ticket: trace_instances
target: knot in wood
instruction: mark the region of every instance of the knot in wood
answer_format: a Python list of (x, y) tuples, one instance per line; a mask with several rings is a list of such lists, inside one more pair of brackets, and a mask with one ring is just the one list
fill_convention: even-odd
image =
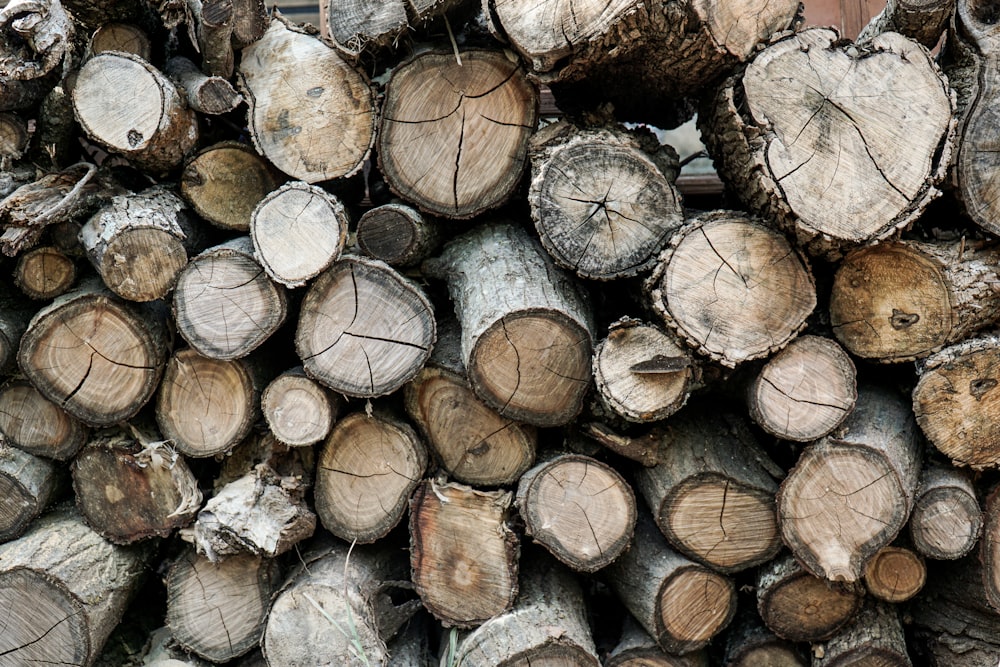
[(890, 323), (893, 328), (897, 330), (907, 329), (920, 321), (920, 315), (917, 313), (906, 313), (898, 309), (894, 308), (890, 319)]

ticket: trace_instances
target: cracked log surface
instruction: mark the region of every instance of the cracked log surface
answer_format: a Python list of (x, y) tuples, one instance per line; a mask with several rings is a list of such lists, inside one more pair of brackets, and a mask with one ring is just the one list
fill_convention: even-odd
[(929, 559), (950, 560), (961, 558), (970, 552), (978, 541), (983, 527), (983, 514), (971, 476), (965, 471), (941, 464), (928, 464), (921, 472), (919, 487), (909, 521), (909, 534), (915, 549)]
[(13, 275), (14, 285), (20, 289), (28, 298), (40, 301), (48, 301), (68, 291), (78, 280), (77, 266), (72, 258), (54, 246), (39, 246), (19, 256)]
[(927, 571), (925, 562), (921, 555), (909, 548), (890, 545), (882, 549), (867, 563), (864, 573), (864, 581), (866, 589), (872, 597), (890, 603), (899, 603), (911, 599), (920, 592), (926, 582)]
[(396, 67), (385, 88), (378, 139), (378, 163), (387, 184), (397, 195), (430, 213), (457, 219), (468, 219), (504, 203), (516, 190), (527, 162), (528, 141), (537, 124), (539, 91), (526, 78), (520, 65), (496, 50), (463, 50), (459, 66), (454, 53), (426, 52)]

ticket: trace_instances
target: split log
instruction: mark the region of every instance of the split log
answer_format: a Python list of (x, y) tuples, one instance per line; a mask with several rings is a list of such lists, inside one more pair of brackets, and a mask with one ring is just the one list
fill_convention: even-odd
[(152, 305), (144, 308), (120, 300), (94, 281), (89, 281), (56, 299), (33, 317), (20, 345), (17, 362), (28, 380), (48, 399), (86, 424), (93, 426), (111, 425), (134, 416), (150, 398), (157, 387), (166, 361), (165, 315)]
[(429, 356), (436, 337), (433, 308), (419, 287), (384, 263), (359, 256), (344, 256), (313, 281), (302, 302), (295, 337), (296, 350), (308, 375), (328, 387), (347, 396), (369, 398), (391, 393), (411, 379), (420, 369)]
[(133, 54), (146, 61), (150, 61), (152, 52), (149, 37), (140, 27), (132, 24), (116, 22), (109, 22), (99, 26), (91, 36), (87, 50), (91, 56), (113, 51)]
[(80, 239), (89, 259), (100, 275), (104, 284), (119, 296), (132, 301), (144, 302), (164, 298), (173, 287), (181, 270), (187, 265), (189, 251), (195, 250), (200, 240), (200, 235), (184, 201), (165, 186), (154, 186), (141, 192), (116, 197), (87, 221), (81, 228)]
[(23, 379), (13, 378), (0, 387), (0, 431), (8, 443), (30, 454), (59, 461), (70, 460), (82, 448), (89, 438), (89, 428), (57, 405), (46, 398), (32, 385)]
[(636, 504), (632, 489), (622, 476), (611, 467), (590, 457), (572, 454), (564, 454), (540, 463), (522, 475), (518, 484), (515, 503), (525, 524), (525, 533), (572, 569), (582, 572), (595, 572), (617, 559), (630, 543), (636, 519)]
[(592, 367), (598, 397), (603, 408), (631, 422), (645, 423), (659, 421), (672, 415), (684, 405), (701, 375), (691, 351), (676, 335), (653, 324), (626, 317), (611, 324), (606, 338), (598, 343), (594, 352)]
[(806, 667), (807, 661), (798, 647), (791, 643), (780, 638), (773, 633), (762, 623), (760, 617), (751, 611), (739, 613), (726, 635), (724, 665), (728, 667)]
[(636, 525), (634, 541), (631, 548), (605, 570), (608, 583), (623, 604), (649, 634), (655, 638), (662, 649), (668, 653), (687, 654), (704, 647), (732, 621), (736, 606), (736, 595), (734, 583), (725, 576), (687, 559), (671, 549), (651, 518), (641, 512)]
[(932, 51), (939, 42), (955, 10), (956, 0), (889, 0), (881, 12), (872, 18), (859, 34), (855, 41), (861, 45), (868, 43), (878, 35), (887, 32), (899, 33), (919, 43)]
[(562, 120), (533, 134), (530, 145), (532, 176), (528, 198), (534, 223), (542, 244), (559, 265), (588, 279), (609, 280), (635, 276), (651, 268), (672, 234), (684, 223), (683, 209), (674, 181), (679, 170), (676, 154), (670, 146), (662, 146), (652, 133), (611, 125), (583, 128)]
[(303, 368), (299, 366), (284, 372), (269, 383), (260, 395), (261, 411), (271, 432), (280, 442), (293, 447), (302, 447), (314, 444), (327, 437), (342, 408), (343, 401), (306, 376)]
[(853, 618), (864, 600), (852, 589), (826, 581), (807, 572), (791, 554), (786, 554), (760, 568), (756, 581), (757, 611), (765, 625), (778, 636), (791, 642), (814, 642), (826, 639), (834, 635)]
[(8, 665), (46, 664), (89, 665), (99, 653), (107, 637), (119, 622), (146, 568), (149, 550), (138, 547), (123, 547), (112, 545), (86, 526), (75, 513), (64, 506), (36, 520), (29, 531), (16, 540), (0, 545), (0, 607), (6, 609), (4, 631), (0, 635), (0, 653)]
[(0, 114), (0, 158), (8, 160), (17, 160), (21, 158), (28, 146), (30, 138), (27, 123), (16, 114), (4, 112)]
[(23, 81), (43, 78), (56, 69), (72, 49), (76, 29), (72, 18), (59, 0), (11, 0), (0, 12), (0, 34), (4, 37), (0, 51), (0, 76)]
[(393, 266), (404, 267), (417, 265), (437, 249), (441, 234), (438, 224), (407, 205), (395, 202), (371, 208), (362, 215), (357, 223), (356, 236), (358, 247), (366, 254)]
[(902, 625), (896, 607), (885, 602), (869, 601), (862, 608), (850, 624), (837, 635), (813, 649), (812, 667), (846, 667), (851, 665), (874, 664), (884, 667), (908, 667), (912, 664), (908, 655)]
[(694, 347), (725, 366), (732, 367), (742, 362), (766, 356), (784, 347), (805, 325), (805, 321), (816, 305), (815, 283), (805, 259), (784, 237), (759, 221), (736, 212), (716, 211), (696, 217), (675, 234), (644, 286), (653, 310)]
[(919, 379), (913, 391), (913, 407), (918, 423), (930, 442), (957, 465), (966, 465), (979, 469), (1000, 466), (1000, 427), (994, 418), (1000, 402), (1000, 391), (993, 391), (1000, 382), (1000, 377), (996, 370), (1000, 361), (1000, 337), (992, 335), (963, 340), (928, 357), (918, 368)]
[(88, 525), (106, 539), (116, 544), (127, 544), (151, 537), (167, 537), (177, 528), (185, 526), (193, 521), (203, 499), (197, 482), (183, 457), (177, 455), (165, 441), (154, 439), (133, 429), (132, 435), (115, 432), (97, 434), (75, 458), (71, 467), (75, 497), (78, 509)]
[(848, 351), (862, 358), (885, 362), (903, 362), (925, 357), (967, 337), (975, 331), (991, 324), (1000, 317), (1000, 292), (992, 287), (1000, 278), (997, 265), (1000, 260), (1000, 246), (986, 243), (967, 243), (963, 240), (927, 243), (915, 241), (885, 243), (851, 252), (840, 264), (835, 275), (830, 298), (830, 319), (834, 334)]
[(805, 449), (794, 468), (783, 481), (777, 497), (778, 520), (783, 540), (806, 569), (815, 575), (835, 581), (854, 582), (859, 579), (868, 560), (893, 540), (906, 523), (913, 505), (919, 478), (921, 455), (919, 433), (910, 408), (894, 390), (872, 386), (861, 389), (854, 412), (844, 422), (844, 435), (826, 437)]
[(253, 210), (264, 196), (278, 187), (278, 181), (267, 162), (248, 145), (226, 141), (204, 148), (187, 163), (181, 175), (179, 191), (201, 217), (217, 227), (244, 232), (248, 231)]
[(959, 559), (969, 553), (978, 541), (983, 525), (983, 517), (975, 489), (969, 476), (951, 466), (930, 465), (921, 472), (920, 484), (909, 522), (910, 537), (915, 548), (927, 558), (945, 560)]
[(223, 360), (232, 360), (245, 357), (267, 340), (286, 320), (287, 301), (284, 289), (270, 280), (254, 257), (250, 236), (241, 236), (203, 251), (192, 259), (179, 273), (173, 295), (173, 312), (178, 331), (191, 347), (206, 357)]
[(747, 425), (731, 414), (720, 413), (715, 406), (701, 404), (689, 407), (666, 422), (657, 431), (658, 446), (657, 465), (636, 470), (636, 487), (645, 499), (659, 528), (673, 547), (688, 557), (724, 573), (733, 573), (770, 560), (778, 553), (781, 543), (775, 512), (776, 474), (781, 472), (755, 441)]
[(61, 492), (63, 478), (61, 468), (51, 461), (28, 453), (0, 441), (0, 543), (7, 542), (18, 537), (26, 531), (31, 522), (35, 520)]
[(638, 623), (631, 615), (626, 615), (623, 621), (623, 629), (617, 645), (609, 652), (604, 667), (708, 667), (708, 657), (705, 651), (694, 652), (683, 656), (676, 656), (664, 652), (655, 641)]
[(251, 214), (249, 230), (253, 243), (255, 256), (269, 276), (278, 283), (291, 288), (300, 287), (326, 269), (339, 258), (347, 242), (349, 220), (347, 212), (340, 200), (319, 187), (300, 182), (289, 182), (263, 197)]
[(255, 375), (250, 363), (244, 360), (219, 360), (205, 357), (188, 348), (176, 351), (167, 362), (156, 402), (156, 420), (163, 435), (184, 455), (199, 458), (222, 454), (233, 448), (247, 436), (257, 416), (257, 391)]
[(352, 175), (362, 168), (374, 141), (375, 123), (374, 94), (365, 76), (341, 58), (337, 52), (316, 37), (293, 28), (279, 17), (275, 17), (263, 37), (243, 50), (239, 70), (239, 81), (249, 108), (248, 117), (250, 134), (256, 148), (279, 169), (293, 178), (313, 183)]
[(165, 65), (165, 72), (183, 93), (188, 105), (197, 112), (209, 115), (221, 115), (234, 110), (242, 101), (242, 97), (227, 79), (217, 75), (210, 76), (205, 74), (191, 61), (183, 57), (172, 57)]
[(899, 603), (907, 601), (917, 595), (926, 582), (927, 570), (922, 557), (914, 551), (905, 547), (887, 546), (875, 554), (865, 566), (864, 577), (865, 586), (871, 596), (888, 603)]
[(222, 663), (244, 654), (258, 645), (263, 631), (272, 592), (276, 587), (276, 567), (272, 561), (249, 555), (234, 555), (219, 562), (212, 562), (187, 549), (172, 564), (166, 576), (167, 603), (166, 622), (173, 636), (182, 647), (214, 663)]
[(201, 70), (207, 75), (228, 79), (233, 75), (235, 64), (235, 55), (231, 38), (233, 30), (234, 10), (233, 0), (185, 0), (190, 14), (188, 29), (202, 58)]
[(834, 258), (851, 246), (884, 239), (909, 226), (939, 193), (938, 187), (948, 167), (954, 130), (954, 103), (947, 82), (925, 48), (895, 33), (884, 33), (862, 46), (841, 42), (835, 30), (814, 28), (787, 36), (758, 53), (743, 72), (726, 81), (700, 113), (701, 133), (720, 173), (750, 210), (778, 223), (812, 254)]
[(32, 249), (20, 256), (12, 276), (15, 285), (29, 298), (35, 300), (51, 300), (69, 290), (77, 280), (77, 270), (75, 261), (55, 246), (43, 246)]
[(425, 473), (428, 456), (423, 444), (409, 425), (387, 415), (368, 415), (356, 412), (343, 417), (333, 428), (319, 455), (314, 494), (316, 511), (324, 527), (339, 538), (364, 544), (373, 542), (383, 537), (399, 523), (407, 508), (410, 497)]
[(136, 56), (122, 52), (111, 52), (97, 55), (86, 62), (79, 72), (72, 94), (73, 107), (80, 126), (89, 138), (109, 151), (123, 156), (139, 168), (157, 175), (171, 171), (181, 164), (186, 154), (193, 149), (198, 139), (198, 126), (195, 113), (186, 107), (174, 84), (152, 65)]
[(519, 228), (509, 224), (482, 225), (448, 243), (439, 259), (424, 262), (424, 273), (446, 279), (462, 329), (462, 355), (472, 388), (484, 402), (505, 417), (539, 426), (555, 426), (567, 423), (579, 413), (591, 380), (590, 365), (593, 336), (589, 305), (571, 277), (556, 268), (539, 243)]
[(558, 563), (539, 559), (532, 561), (521, 577), (522, 587), (513, 609), (489, 619), (459, 641), (453, 654), (445, 657), (456, 667), (493, 667), (499, 665), (562, 665), (578, 667), (596, 667), (600, 664), (587, 619), (587, 612), (580, 583)]
[(446, 626), (465, 628), (483, 624), (486, 620), (510, 611), (518, 594), (518, 537), (506, 524), (513, 495), (507, 491), (480, 491), (455, 483), (445, 483), (431, 479), (419, 484), (410, 501), (410, 555), (412, 580), (425, 608)]
[(747, 392), (747, 403), (751, 419), (767, 432), (777, 438), (799, 442), (811, 442), (829, 434), (847, 418), (857, 400), (856, 367), (848, 355), (834, 340), (806, 334), (797, 338), (768, 361), (752, 381)]
[(538, 112), (538, 93), (519, 66), (500, 51), (474, 49), (458, 52), (424, 52), (396, 67), (386, 85), (378, 138), (378, 165), (390, 189), (400, 197), (427, 212), (456, 219), (469, 219), (506, 202), (518, 185), (527, 162), (528, 139), (536, 127)]

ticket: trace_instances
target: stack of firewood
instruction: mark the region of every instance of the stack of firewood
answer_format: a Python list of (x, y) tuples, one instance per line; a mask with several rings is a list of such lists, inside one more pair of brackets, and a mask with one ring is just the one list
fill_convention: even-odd
[[(798, 0), (555, 1), (513, 0), (327, 0), (322, 30), (290, 23), (257, 0), (10, 0), (0, 12), (0, 598), (0, 667), (39, 665), (431, 666), (996, 665), (1000, 656), (1000, 447), (1000, 271), (997, 119), (1000, 37), (992, 5), (895, 0), (853, 41), (800, 23)], [(648, 128), (672, 128), (696, 112), (702, 136), (727, 191), (723, 197), (684, 196), (679, 155)], [(560, 114), (540, 114), (540, 89), (553, 94)]]

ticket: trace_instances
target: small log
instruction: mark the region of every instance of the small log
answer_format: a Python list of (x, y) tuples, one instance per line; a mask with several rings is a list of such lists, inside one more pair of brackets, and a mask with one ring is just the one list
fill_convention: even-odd
[(518, 536), (506, 525), (513, 494), (507, 491), (480, 491), (455, 483), (445, 483), (430, 479), (419, 485), (410, 500), (410, 546), (411, 578), (425, 608), (446, 626), (465, 628), (483, 624), (488, 619), (510, 612), (518, 593)]
[(615, 124), (584, 129), (563, 120), (538, 132), (532, 137), (530, 148), (532, 175), (528, 199), (536, 229), (543, 245), (559, 265), (588, 279), (609, 280), (634, 276), (651, 268), (670, 237), (684, 222), (682, 206), (674, 181), (679, 170), (676, 153), (669, 147), (663, 147), (651, 132), (629, 131)]
[(45, 77), (63, 62), (64, 58), (72, 49), (76, 29), (72, 18), (59, 0), (11, 0), (0, 12), (0, 35), (4, 37), (0, 51), (0, 76), (16, 80), (28, 81)]
[(797, 338), (768, 361), (750, 383), (746, 398), (751, 419), (767, 432), (777, 438), (799, 442), (811, 442), (827, 435), (841, 424), (853, 409), (857, 397), (856, 368), (850, 357), (836, 342), (824, 337), (805, 335)]
[(48, 301), (68, 291), (77, 280), (77, 270), (75, 261), (55, 246), (43, 246), (32, 249), (20, 256), (12, 276), (15, 285), (30, 299)]
[(1, 112), (0, 117), (0, 158), (8, 160), (17, 160), (21, 158), (28, 146), (30, 138), (27, 123), (19, 116), (13, 113)]
[(453, 654), (446, 654), (447, 663), (456, 667), (493, 667), (497, 665), (570, 665), (577, 667), (596, 667), (600, 664), (589, 624), (582, 590), (579, 581), (557, 563), (538, 559), (532, 561), (521, 577), (522, 588), (512, 609), (487, 620), (459, 641)]
[(955, 10), (957, 0), (889, 0), (880, 13), (873, 17), (861, 31), (855, 41), (860, 45), (866, 44), (882, 33), (893, 32), (901, 34), (932, 50), (937, 46)]
[(703, 648), (730, 623), (736, 610), (736, 593), (734, 583), (726, 577), (686, 558), (672, 550), (651, 518), (641, 512), (636, 525), (634, 541), (631, 548), (605, 570), (608, 584), (632, 615), (666, 652), (684, 655)]
[(13, 378), (0, 387), (0, 431), (8, 443), (30, 454), (59, 461), (66, 461), (74, 457), (89, 439), (89, 428), (57, 405), (46, 398), (32, 385), (23, 379)]
[(164, 71), (183, 93), (188, 105), (197, 112), (209, 115), (220, 115), (232, 111), (243, 101), (242, 97), (227, 79), (217, 75), (210, 76), (205, 74), (189, 59), (182, 57), (174, 57), (167, 61)]
[(197, 481), (184, 460), (165, 441), (152, 439), (152, 435), (133, 430), (132, 434), (114, 432), (97, 434), (74, 459), (71, 468), (77, 506), (86, 523), (103, 537), (116, 544), (128, 544), (151, 537), (167, 537), (177, 528), (185, 526), (193, 521), (203, 499)]
[(909, 534), (915, 549), (927, 558), (943, 560), (951, 560), (961, 558), (970, 552), (978, 541), (983, 525), (983, 514), (978, 501), (976, 490), (969, 475), (950, 466), (930, 465), (921, 472), (920, 484), (909, 521)]
[(368, 156), (374, 140), (375, 126), (374, 94), (365, 76), (341, 58), (337, 52), (316, 37), (293, 28), (279, 17), (275, 17), (263, 37), (243, 50), (239, 70), (240, 85), (249, 106), (249, 128), (255, 147), (279, 169), (293, 178), (313, 183), (352, 175), (360, 170)]
[(727, 634), (725, 645), (725, 656), (723, 664), (727, 667), (806, 667), (808, 663), (798, 646), (780, 638), (769, 630), (761, 621), (760, 617), (751, 611), (738, 614)]
[(371, 208), (362, 215), (357, 223), (356, 237), (358, 246), (367, 255), (397, 267), (405, 267), (417, 265), (437, 249), (441, 234), (438, 223), (425, 217), (413, 208), (401, 203), (394, 202)]
[(140, 169), (157, 175), (171, 171), (181, 164), (186, 154), (193, 149), (198, 139), (198, 126), (195, 113), (186, 107), (174, 84), (153, 66), (139, 57), (122, 52), (110, 52), (95, 56), (86, 62), (79, 72), (72, 94), (73, 107), (80, 126), (89, 138), (109, 151), (123, 156)]
[(295, 338), (296, 349), (308, 375), (331, 389), (348, 396), (369, 398), (391, 393), (411, 379), (420, 369), (429, 356), (436, 336), (433, 309), (420, 287), (382, 262), (358, 256), (344, 256), (312, 283), (302, 302)]
[[(423, 52), (396, 67), (386, 85), (378, 138), (378, 164), (387, 184), (396, 195), (430, 213), (457, 219), (469, 219), (506, 202), (520, 182), (527, 160), (528, 141), (538, 121), (538, 92), (519, 66), (499, 51), (473, 49), (453, 52)], [(489, 138), (480, 142), (476, 137)]]
[(846, 667), (850, 665), (873, 664), (882, 667), (910, 667), (911, 663), (907, 650), (901, 621), (895, 606), (884, 602), (868, 601), (861, 609), (850, 624), (834, 637), (814, 648), (812, 667)]
[(805, 449), (795, 467), (782, 482), (777, 499), (779, 525), (784, 542), (807, 570), (817, 576), (850, 583), (859, 579), (868, 560), (893, 540), (906, 523), (913, 505), (919, 479), (921, 448), (918, 431), (910, 408), (897, 393), (886, 388), (873, 386), (861, 389), (855, 410), (845, 422), (845, 433), (836, 437), (828, 436)]
[(0, 441), (0, 543), (7, 542), (18, 537), (26, 531), (31, 522), (35, 520), (61, 492), (63, 479), (62, 470), (52, 461), (38, 457)]
[(228, 79), (233, 75), (235, 66), (235, 55), (231, 38), (233, 30), (234, 12), (233, 0), (185, 0), (191, 17), (188, 26), (202, 58), (201, 70), (208, 75)]
[(233, 8), (233, 28), (231, 37), (234, 48), (242, 49), (262, 38), (266, 32), (270, 23), (270, 13), (264, 0), (232, 0)]
[(730, 368), (742, 362), (766, 356), (784, 347), (805, 325), (805, 321), (816, 305), (815, 283), (805, 258), (781, 235), (757, 220), (737, 212), (717, 211), (697, 216), (675, 234), (644, 286), (653, 310), (694, 347), (714, 360)]
[(315, 507), (322, 523), (331, 533), (345, 540), (364, 544), (373, 542), (383, 537), (398, 524), (405, 512), (411, 495), (425, 473), (428, 456), (423, 444), (409, 425), (387, 415), (368, 415), (356, 412), (340, 419), (326, 440), (318, 458), (315, 491)]
[(386, 0), (376, 3), (370, 3), (363, 0), (325, 0), (325, 22), (326, 36), (333, 42), (335, 46), (349, 56), (356, 57), (364, 51), (374, 52), (391, 44), (409, 28), (406, 3), (402, 0)]
[(289, 182), (264, 197), (257, 205), (251, 215), (249, 229), (254, 247), (255, 256), (269, 276), (278, 283), (291, 288), (300, 287), (326, 269), (339, 258), (347, 242), (349, 219), (347, 212), (340, 200), (319, 187), (300, 182)]
[(249, 232), (251, 216), (256, 206), (266, 194), (278, 187), (279, 182), (270, 166), (252, 147), (239, 143), (226, 141), (208, 146), (195, 155), (186, 165), (181, 175), (179, 192), (202, 218), (221, 229)]
[(255, 385), (255, 374), (249, 362), (242, 360), (220, 360), (204, 357), (191, 348), (179, 350), (172, 355), (167, 364), (156, 402), (156, 420), (163, 435), (184, 455), (196, 458), (202, 458), (222, 454), (233, 448), (247, 436), (257, 416), (257, 403), (258, 389)]
[(676, 415), (656, 431), (659, 444), (656, 466), (640, 468), (636, 473), (636, 487), (645, 499), (659, 528), (673, 547), (690, 558), (724, 573), (733, 573), (772, 559), (781, 547), (774, 500), (778, 487), (773, 475), (779, 471), (752, 437), (747, 424), (730, 414), (720, 413), (717, 407), (699, 403)]
[(166, 361), (166, 345), (165, 314), (152, 306), (144, 308), (122, 301), (93, 280), (59, 297), (35, 315), (22, 339), (18, 355), (18, 365), (29, 381), (48, 399), (86, 424), (93, 426), (111, 425), (134, 416), (150, 398), (157, 387)]
[(155, 186), (138, 193), (116, 197), (87, 221), (81, 228), (80, 239), (90, 261), (97, 270), (106, 286), (121, 297), (132, 301), (145, 302), (163, 298), (169, 293), (188, 260), (188, 252), (195, 249), (200, 240), (200, 235), (184, 201), (165, 186)]
[(226, 662), (246, 653), (258, 645), (263, 631), (272, 592), (277, 586), (275, 565), (272, 561), (247, 554), (234, 555), (219, 562), (212, 562), (188, 548), (173, 561), (165, 579), (167, 595), (166, 623), (175, 640), (185, 649), (215, 663)]
[(613, 468), (590, 457), (572, 454), (565, 454), (540, 463), (525, 473), (519, 480), (515, 502), (525, 525), (525, 533), (572, 569), (582, 572), (595, 572), (617, 559), (630, 543), (636, 519), (635, 497), (631, 487)]
[(141, 28), (133, 24), (114, 22), (101, 24), (91, 35), (88, 50), (91, 56), (113, 51), (130, 53), (148, 62), (151, 58), (151, 46), (149, 38)]
[(655, 641), (638, 623), (630, 614), (623, 619), (623, 630), (617, 644), (609, 653), (605, 662), (605, 667), (708, 667), (708, 657), (705, 651), (694, 652), (683, 656), (672, 655), (664, 652)]
[(955, 242), (893, 242), (856, 250), (843, 259), (835, 274), (830, 299), (830, 319), (834, 334), (849, 352), (863, 358), (883, 362), (905, 362), (925, 357), (965, 338), (977, 330), (995, 322), (1000, 315), (1000, 292), (992, 288), (1000, 278), (997, 267), (1000, 256), (1000, 245), (967, 242), (963, 239)]
[(247, 356), (264, 342), (285, 322), (287, 301), (284, 289), (270, 280), (254, 257), (251, 238), (241, 236), (203, 251), (189, 261), (179, 274), (173, 294), (173, 312), (178, 331), (191, 347), (206, 357), (223, 360), (233, 360)]
[(557, 268), (537, 241), (512, 224), (490, 224), (477, 227), (448, 243), (440, 257), (424, 263), (424, 272), (445, 279), (462, 328), (462, 356), (472, 388), (484, 402), (505, 417), (537, 426), (555, 426), (569, 423), (580, 411), (591, 380), (590, 365), (593, 336), (589, 305), (571, 277)]
[(833, 636), (852, 619), (861, 606), (863, 599), (854, 589), (835, 584), (811, 574), (804, 569), (791, 554), (784, 554), (759, 569), (756, 581), (757, 610), (765, 625), (778, 636), (792, 642), (817, 642)]
[(299, 366), (283, 373), (270, 382), (261, 393), (261, 411), (272, 434), (283, 444), (293, 447), (303, 447), (312, 445), (326, 438), (339, 415), (343, 401), (306, 376), (303, 368)]
[(904, 547), (887, 546), (875, 554), (866, 564), (864, 574), (864, 583), (869, 594), (876, 599), (895, 604), (907, 601), (919, 593), (926, 582), (927, 571), (923, 558), (913, 550)]
[(114, 546), (86, 526), (75, 512), (63, 506), (36, 520), (29, 531), (16, 540), (0, 545), (0, 608), (11, 610), (5, 617), (4, 631), (0, 635), (0, 653), (8, 665), (46, 664), (89, 665), (96, 658), (109, 634), (118, 624), (147, 567), (149, 548)]

